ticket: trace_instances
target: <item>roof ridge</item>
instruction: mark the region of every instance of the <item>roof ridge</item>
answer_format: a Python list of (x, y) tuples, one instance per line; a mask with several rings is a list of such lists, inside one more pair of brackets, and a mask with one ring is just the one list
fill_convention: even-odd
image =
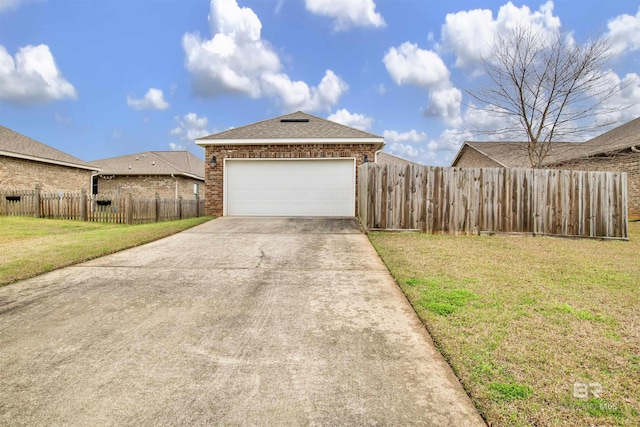
[[(364, 130), (353, 127), (325, 118), (299, 111), (263, 120), (194, 139), (199, 146), (201, 141), (227, 140), (268, 140), (273, 139), (280, 140), (313, 139), (348, 140), (370, 140), (366, 143), (374, 143), (373, 138), (383, 142), (383, 137)], [(297, 118), (301, 120), (286, 120), (290, 118)], [(290, 121), (296, 123), (282, 123)]]
[(220, 132), (216, 132), (211, 134), (195, 138), (195, 140), (206, 139), (211, 136), (226, 132), (230, 130), (236, 130), (245, 128), (245, 127), (257, 125), (266, 122), (277, 119), (280, 119), (291, 115), (300, 113), (310, 115), (301, 111), (295, 111), (297, 112), (290, 113), (280, 116), (264, 119), (259, 121), (244, 125), (230, 128)]

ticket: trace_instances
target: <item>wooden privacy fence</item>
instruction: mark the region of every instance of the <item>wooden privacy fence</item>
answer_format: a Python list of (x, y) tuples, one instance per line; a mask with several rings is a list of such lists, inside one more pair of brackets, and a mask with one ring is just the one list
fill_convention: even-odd
[(121, 196), (105, 194), (95, 195), (88, 195), (85, 190), (79, 193), (42, 193), (37, 186), (34, 190), (0, 190), (0, 215), (11, 216), (29, 216), (43, 218), (65, 219), (128, 224), (135, 224), (200, 217), (204, 215), (204, 200), (166, 199), (155, 198), (151, 199), (133, 198), (130, 193)]
[(628, 239), (626, 173), (536, 169), (468, 168), (448, 168), (417, 165), (381, 165), (368, 163), (360, 166), (358, 171), (359, 217), (366, 229), (401, 230), (418, 230), (431, 233), (474, 234), (485, 232), (530, 233), (534, 234)]

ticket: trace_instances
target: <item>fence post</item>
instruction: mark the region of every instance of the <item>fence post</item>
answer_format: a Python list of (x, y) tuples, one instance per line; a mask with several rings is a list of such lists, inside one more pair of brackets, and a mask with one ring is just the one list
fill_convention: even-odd
[(160, 216), (160, 205), (161, 205), (160, 201), (160, 197), (158, 193), (156, 193), (155, 202), (155, 222), (159, 222)]
[(199, 197), (198, 193), (195, 194), (196, 210), (196, 217), (200, 217), (200, 206)]
[(87, 215), (87, 190), (83, 188), (82, 190), (81, 188), (80, 207), (80, 218), (83, 222), (88, 220)]
[(35, 184), (34, 197), (34, 217), (39, 219), (40, 215), (40, 188), (39, 184)]
[(182, 219), (182, 203), (183, 199), (182, 196), (178, 196), (178, 219)]
[(125, 194), (125, 223), (129, 225), (133, 224), (133, 206), (132, 193), (129, 192)]

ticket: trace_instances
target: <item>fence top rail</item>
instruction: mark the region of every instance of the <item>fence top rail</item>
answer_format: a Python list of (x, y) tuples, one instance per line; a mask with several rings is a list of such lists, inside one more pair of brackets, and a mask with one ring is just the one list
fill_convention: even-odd
[(563, 169), (530, 168), (518, 167), (513, 167), (509, 168), (501, 167), (475, 167), (477, 168), (466, 167), (438, 166), (424, 165), (416, 163), (407, 164), (377, 163), (368, 162), (361, 165), (357, 168), (365, 170), (380, 169), (405, 170), (409, 169), (440, 170), (444, 172), (471, 171), (485, 171), (489, 173), (494, 173), (506, 171), (517, 171), (522, 173), (547, 174), (551, 171), (555, 173), (568, 172), (576, 174), (606, 175), (609, 174), (627, 176), (627, 172), (623, 171), (595, 171), (585, 170)]

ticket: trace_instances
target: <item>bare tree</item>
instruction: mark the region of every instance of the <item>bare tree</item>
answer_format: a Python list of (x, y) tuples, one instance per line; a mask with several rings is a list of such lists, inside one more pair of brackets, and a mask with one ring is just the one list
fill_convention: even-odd
[(473, 108), (481, 108), (506, 119), (507, 128), (497, 131), (512, 137), (523, 138), (528, 142), (527, 151), (532, 167), (540, 167), (552, 148), (552, 143), (570, 137), (575, 138), (577, 134), (591, 132), (597, 128), (612, 124), (605, 120), (607, 113), (613, 111), (608, 101), (621, 90), (611, 82), (605, 68), (612, 55), (611, 47), (607, 39), (599, 35), (580, 44), (560, 31), (539, 30), (521, 24), (505, 34), (497, 36), (492, 46), (492, 57), (483, 59), (484, 68), (489, 80), (488, 84), (478, 90), (467, 92), (480, 104)]

